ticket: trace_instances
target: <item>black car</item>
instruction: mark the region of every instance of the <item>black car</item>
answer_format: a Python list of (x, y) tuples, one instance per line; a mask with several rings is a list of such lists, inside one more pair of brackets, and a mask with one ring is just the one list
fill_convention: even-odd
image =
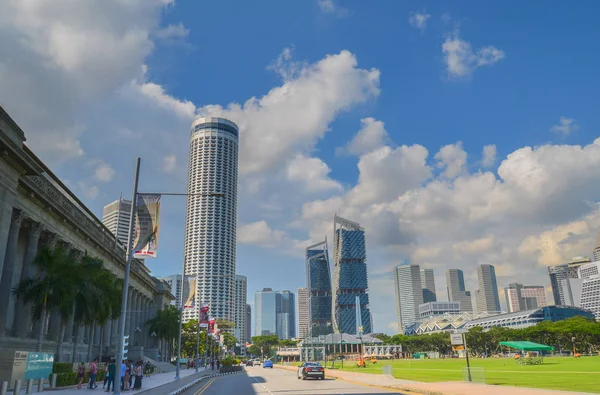
[(320, 363), (316, 362), (304, 362), (298, 369), (297, 378), (304, 380), (308, 377), (312, 377), (323, 380), (325, 377), (324, 368)]

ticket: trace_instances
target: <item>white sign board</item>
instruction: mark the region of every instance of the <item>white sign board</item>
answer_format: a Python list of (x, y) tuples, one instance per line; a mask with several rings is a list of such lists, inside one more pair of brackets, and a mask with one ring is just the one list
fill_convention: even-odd
[(451, 340), (451, 345), (463, 345), (463, 335), (461, 334), (450, 334)]

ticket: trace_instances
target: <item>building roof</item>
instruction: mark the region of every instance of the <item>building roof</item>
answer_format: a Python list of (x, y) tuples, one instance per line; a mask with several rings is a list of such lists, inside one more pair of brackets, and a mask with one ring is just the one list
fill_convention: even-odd
[(362, 339), (355, 335), (344, 333), (336, 333), (334, 334), (330, 334), (317, 337), (308, 337), (302, 341), (302, 343), (311, 344), (316, 344), (318, 343), (325, 344), (383, 344), (383, 341), (368, 334), (363, 334)]
[(489, 317), (491, 315), (485, 312), (477, 314), (464, 312), (459, 314), (444, 313), (444, 314), (426, 319), (407, 328), (406, 334), (422, 334), (460, 329), (467, 323), (477, 318)]
[(511, 348), (518, 349), (524, 351), (554, 351), (554, 347), (528, 341), (502, 341), (498, 343)]

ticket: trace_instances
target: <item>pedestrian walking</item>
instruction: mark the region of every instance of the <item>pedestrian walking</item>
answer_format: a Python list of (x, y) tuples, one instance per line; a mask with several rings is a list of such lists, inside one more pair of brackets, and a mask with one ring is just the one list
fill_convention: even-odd
[(116, 375), (116, 363), (115, 361), (111, 359), (109, 364), (108, 367), (108, 374), (107, 389), (104, 391), (108, 393), (111, 389), (111, 383), (112, 385), (113, 392), (114, 391)]
[(77, 388), (80, 389), (82, 388), (82, 383), (85, 377), (85, 365), (82, 361), (81, 363), (79, 363), (77, 371)]
[(220, 361), (218, 358), (216, 362), (217, 368), (218, 371), (220, 368)]
[(149, 361), (148, 360), (145, 367), (145, 371), (146, 377), (150, 377), (151, 373), (151, 365)]
[(125, 367), (124, 381), (124, 385), (123, 390), (128, 391), (130, 388), (131, 384), (131, 365), (129, 361), (126, 361), (125, 363), (126, 369)]
[(109, 368), (110, 360), (105, 366), (104, 373), (105, 371), (105, 374), (103, 384), (103, 389), (105, 388), (109, 378)]
[(97, 388), (97, 385), (95, 384), (97, 375), (97, 359), (95, 359), (91, 362), (90, 367), (90, 376), (89, 389), (93, 389)]
[(141, 389), (142, 383), (143, 374), (142, 367), (142, 363), (141, 361), (136, 364), (136, 365), (133, 371), (135, 377), (134, 386), (134, 390), (138, 390)]
[(124, 390), (125, 384), (125, 377), (127, 369), (126, 362), (125, 360), (122, 360), (121, 367), (121, 371), (120, 375), (121, 381), (121, 390)]
[(214, 370), (215, 365), (215, 361), (213, 360), (211, 360), (211, 369)]

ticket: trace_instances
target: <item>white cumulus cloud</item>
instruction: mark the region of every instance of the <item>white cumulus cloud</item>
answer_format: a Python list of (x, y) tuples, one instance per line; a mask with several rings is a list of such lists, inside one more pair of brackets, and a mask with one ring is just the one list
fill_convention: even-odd
[(579, 128), (574, 119), (563, 116), (561, 116), (558, 124), (551, 127), (550, 130), (555, 133), (558, 133), (564, 135), (568, 135), (575, 131)]
[(411, 13), (409, 17), (409, 21), (410, 25), (422, 31), (426, 28), (428, 19), (432, 16), (424, 11), (420, 11), (422, 12), (411, 12)]
[(505, 57), (504, 51), (492, 46), (487, 46), (474, 51), (471, 44), (459, 37), (458, 31), (456, 31), (448, 37), (442, 45), (442, 49), (444, 56), (444, 62), (447, 69), (448, 78), (455, 78), (468, 77), (478, 68), (484, 66), (492, 65), (499, 61)]
[(493, 144), (489, 145), (487, 145), (483, 147), (483, 157), (482, 164), (484, 168), (488, 168), (492, 166), (496, 163), (497, 151), (497, 147)]
[(388, 138), (384, 123), (371, 117), (361, 119), (361, 128), (353, 138), (345, 147), (338, 147), (335, 151), (339, 154), (349, 154), (358, 156), (372, 151), (383, 146), (387, 142)]

